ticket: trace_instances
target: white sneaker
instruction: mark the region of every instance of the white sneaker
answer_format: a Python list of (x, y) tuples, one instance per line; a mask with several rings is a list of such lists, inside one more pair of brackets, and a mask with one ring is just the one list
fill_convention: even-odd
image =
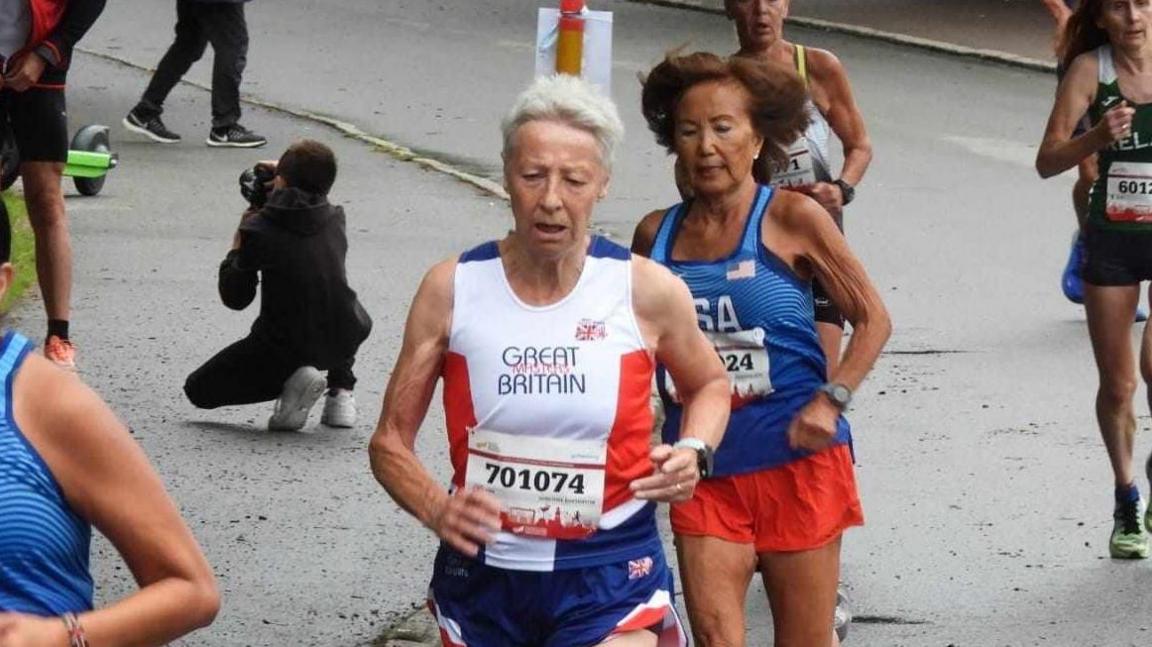
[(310, 410), (326, 389), (326, 379), (319, 370), (311, 366), (303, 366), (296, 370), (286, 381), (280, 396), (275, 405), (274, 411), (268, 421), (268, 429), (275, 431), (299, 431), (305, 426)]
[(849, 606), (849, 601), (843, 588), (838, 585), (837, 592), (837, 597), (834, 618), (834, 630), (840, 642), (844, 642), (848, 634), (849, 627), (853, 620), (853, 615)]
[(333, 389), (327, 395), (320, 423), (331, 427), (350, 428), (355, 425), (357, 413), (355, 401), (352, 391), (344, 389)]

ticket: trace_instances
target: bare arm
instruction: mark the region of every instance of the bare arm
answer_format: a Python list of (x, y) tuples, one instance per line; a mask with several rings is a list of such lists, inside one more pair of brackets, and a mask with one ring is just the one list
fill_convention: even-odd
[(455, 261), (445, 261), (432, 268), (425, 277), (413, 301), (408, 317), (403, 344), (387, 388), (380, 420), (369, 446), (371, 468), (375, 477), (401, 507), (461, 552), (475, 556), (480, 545), (490, 540), (489, 529), (499, 528), (499, 504), (491, 494), (478, 490), (461, 491), (452, 496), (431, 476), (414, 452), (415, 439), (429, 407), (448, 347), (452, 310)]
[(801, 237), (805, 257), (812, 268), (814, 274), (826, 288), (830, 298), (852, 326), (853, 332), (835, 374), (828, 379), (856, 390), (873, 367), (891, 333), (891, 322), (885, 306), (861, 263), (855, 256), (835, 223), (810, 202), (804, 202), (800, 208), (810, 212), (805, 214), (797, 214), (796, 229)]
[(631, 246), (632, 253), (647, 258), (651, 256), (652, 248), (665, 212), (664, 210), (657, 210), (646, 215), (635, 228)]
[[(633, 257), (633, 297), (635, 310), (647, 342), (676, 383), (683, 407), (680, 438), (698, 438), (714, 448), (719, 445), (727, 425), (730, 409), (730, 384), (725, 370), (714, 348), (699, 329), (691, 295), (686, 285), (665, 268), (646, 259)], [(665, 444), (654, 449), (652, 457), (659, 467), (655, 476), (637, 480), (632, 486), (638, 497), (662, 500), (682, 500), (691, 497), (691, 487), (674, 488), (675, 483), (695, 485), (699, 478), (694, 451), (686, 449), (673, 450)]]
[(1072, 12), (1062, 0), (1041, 0), (1048, 10), (1056, 24), (1056, 30), (1057, 34), (1062, 32)]
[[(91, 644), (106, 646), (148, 646), (165, 644), (212, 621), (220, 605), (213, 575), (197, 543), (141, 449), (101, 399), (74, 376), (61, 372), (37, 355), (30, 355), (15, 380), (15, 419), (47, 463), (73, 509), (105, 535), (123, 557), (141, 590), (112, 604), (78, 617)], [(22, 630), (37, 631), (35, 620), (23, 626), (16, 620), (7, 630), (18, 636)], [(63, 626), (58, 619), (41, 619), (43, 631), (60, 632)]]
[(1103, 119), (1094, 127), (1078, 137), (1072, 137), (1076, 125), (1087, 111), (1096, 94), (1097, 78), (1097, 58), (1093, 52), (1076, 58), (1060, 84), (1055, 102), (1036, 159), (1036, 168), (1042, 178), (1051, 177), (1071, 168), (1113, 142), (1126, 136), (1135, 110), (1122, 103), (1108, 110)]
[[(794, 250), (826, 288), (832, 301), (852, 325), (853, 332), (835, 374), (828, 376), (829, 381), (843, 384), (855, 392), (872, 368), (891, 332), (891, 324), (887, 310), (860, 262), (854, 255), (832, 219), (813, 201), (801, 195), (782, 193), (775, 197), (770, 208), (770, 219), (765, 219), (765, 228), (780, 225), (781, 232), (772, 232), (777, 240), (783, 237), (786, 246)], [(817, 451), (825, 446), (835, 437), (837, 419), (840, 412), (827, 397), (819, 394), (793, 420), (788, 433), (793, 446)], [(770, 239), (770, 233), (765, 231), (765, 239)]]
[(872, 159), (872, 145), (861, 113), (855, 101), (845, 69), (839, 60), (827, 50), (810, 49), (809, 53), (819, 104), (827, 107), (823, 112), (832, 130), (842, 143), (844, 160), (840, 178), (854, 187), (861, 182)]

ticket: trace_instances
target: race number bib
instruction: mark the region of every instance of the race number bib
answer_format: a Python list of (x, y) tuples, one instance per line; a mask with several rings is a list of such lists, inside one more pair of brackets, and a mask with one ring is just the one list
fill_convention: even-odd
[(469, 450), (465, 481), (467, 485), (481, 487), (493, 493), (502, 503), (501, 519), (503, 530), (519, 535), (562, 540), (582, 539), (596, 531), (603, 508), (607, 443), (600, 440), (576, 440), (507, 434), (475, 428), (469, 432)]
[(773, 185), (782, 188), (791, 188), (809, 186), (815, 184), (817, 180), (812, 155), (805, 137), (800, 137), (788, 150), (789, 159), (785, 166), (776, 166), (773, 173), (772, 180)]
[(1106, 215), (1108, 220), (1116, 222), (1152, 222), (1152, 163), (1114, 162), (1108, 170), (1106, 201)]
[[(713, 345), (727, 371), (732, 391), (732, 407), (738, 407), (751, 400), (765, 397), (773, 392), (770, 376), (770, 361), (765, 343), (766, 335), (762, 328), (754, 328), (749, 330), (730, 332), (703, 331), (705, 335)], [(667, 391), (674, 401), (680, 402), (672, 380), (669, 375), (666, 380)]]

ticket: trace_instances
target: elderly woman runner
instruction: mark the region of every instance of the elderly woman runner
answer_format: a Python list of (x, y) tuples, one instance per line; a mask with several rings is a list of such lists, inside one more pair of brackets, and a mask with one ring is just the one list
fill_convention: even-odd
[[(648, 214), (636, 228), (632, 250), (668, 266), (691, 290), (699, 322), (729, 371), (732, 412), (724, 440), (716, 452), (714, 474), (698, 486), (694, 498), (671, 507), (687, 609), (699, 645), (743, 645), (745, 632), (744, 611), (748, 583), (757, 570), (763, 578), (773, 612), (776, 647), (816, 647), (834, 644), (833, 623), (842, 531), (863, 521), (852, 465), (850, 429), (842, 413), (879, 354), (891, 330), (888, 316), (879, 296), (827, 211), (809, 196), (757, 184), (752, 167), (764, 150), (779, 162), (807, 124), (805, 87), (791, 70), (768, 61), (739, 56), (725, 59), (706, 52), (667, 59), (648, 74), (642, 96), (644, 114), (658, 142), (678, 156), (694, 197), (687, 202)], [(812, 284), (818, 278), (855, 330), (839, 365), (829, 374), (815, 325)], [(675, 441), (683, 423), (684, 390), (677, 377), (660, 371), (657, 382), (666, 408), (665, 442)]]
[[(71, 372), (66, 372), (33, 351), (33, 345), (20, 334), (10, 330), (0, 337), (0, 380), (5, 385), (0, 402), (0, 647), (66, 646), (101, 647), (162, 645), (212, 621), (220, 605), (210, 566), (144, 454), (104, 402)], [(100, 609), (93, 606), (93, 581), (88, 568), (92, 526), (103, 533), (123, 557), (141, 589)], [(14, 276), (10, 262), (11, 234), (7, 214), (0, 202), (0, 298), (9, 287)]]
[[(504, 174), (516, 226), (504, 239), (486, 243), (431, 268), (411, 305), (402, 348), (386, 392), (383, 412), (370, 448), (373, 472), (392, 497), (440, 538), (428, 600), (446, 645), (597, 645), (610, 640), (613, 646), (685, 645), (672, 603), (672, 582), (655, 525), (655, 502), (688, 500), (722, 435), (728, 416), (728, 381), (715, 352), (698, 328), (688, 288), (665, 269), (587, 231), (593, 208), (607, 192), (613, 152), (623, 132), (614, 104), (574, 77), (541, 79), (520, 96), (504, 123)], [(413, 452), (414, 440), (441, 377), (452, 468), (451, 490), (438, 485)], [(648, 396), (656, 360), (676, 378), (684, 405), (679, 443), (650, 447), (652, 417)]]

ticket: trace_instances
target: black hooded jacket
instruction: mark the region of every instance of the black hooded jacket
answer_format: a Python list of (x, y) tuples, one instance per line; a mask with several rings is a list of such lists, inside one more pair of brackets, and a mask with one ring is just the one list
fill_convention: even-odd
[(333, 367), (352, 357), (371, 329), (371, 321), (347, 281), (345, 267), (347, 243), (343, 208), (329, 204), (325, 196), (305, 192), (295, 188), (285, 188), (273, 192), (262, 209), (242, 222), (240, 229), (240, 248), (229, 252), (219, 269), (219, 292), (224, 305), (235, 310), (244, 309), (254, 300), (259, 273), (262, 277), (260, 314), (252, 326), (252, 334), (264, 339), (297, 361), (324, 369)]

